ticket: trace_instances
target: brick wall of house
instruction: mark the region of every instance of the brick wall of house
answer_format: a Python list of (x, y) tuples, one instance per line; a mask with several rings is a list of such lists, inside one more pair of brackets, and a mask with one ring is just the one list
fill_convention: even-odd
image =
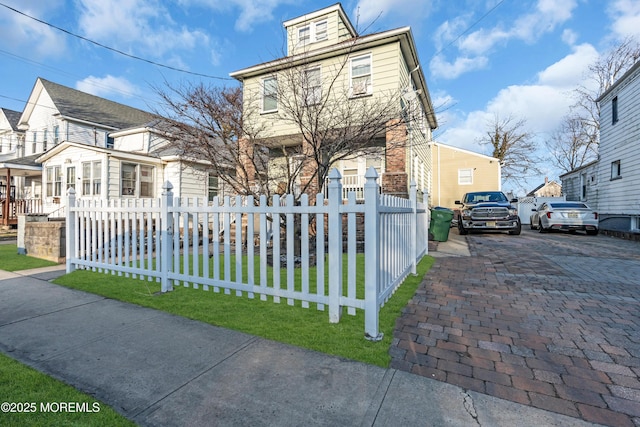
[(399, 119), (391, 120), (386, 135), (386, 148), (385, 171), (382, 175), (382, 180), (381, 184), (383, 193), (390, 194), (400, 197), (408, 198), (408, 177), (406, 164), (407, 156), (406, 152), (407, 134), (406, 124), (400, 123)]

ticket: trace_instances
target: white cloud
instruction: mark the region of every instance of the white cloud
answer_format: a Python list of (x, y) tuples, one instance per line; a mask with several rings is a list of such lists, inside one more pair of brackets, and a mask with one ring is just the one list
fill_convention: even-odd
[(640, 39), (640, 3), (636, 0), (618, 0), (609, 4), (609, 14), (613, 17), (612, 29), (616, 36), (620, 38), (624, 38), (628, 36), (633, 36)]
[(438, 55), (431, 60), (429, 65), (430, 71), (433, 76), (448, 79), (454, 79), (467, 72), (485, 68), (488, 63), (488, 58), (479, 56), (471, 58), (465, 57), (459, 57), (455, 59), (455, 63), (447, 62), (442, 55)]
[[(442, 46), (455, 45), (459, 52), (460, 57), (452, 61), (446, 61), (441, 59), (433, 65), (432, 70), (441, 74), (433, 74), (437, 77), (451, 78), (451, 75), (457, 77), (463, 73), (477, 69), (473, 64), (486, 64), (488, 56), (498, 45), (502, 45), (513, 39), (520, 40), (527, 43), (533, 43), (543, 35), (556, 29), (556, 27), (570, 19), (574, 10), (577, 6), (577, 0), (568, 0), (560, 2), (553, 0), (538, 0), (534, 11), (510, 20), (511, 25), (500, 22), (492, 28), (481, 28), (461, 37), (461, 29), (470, 27), (475, 22), (469, 17), (443, 23), (436, 32), (436, 47)], [(459, 73), (446, 74), (452, 68)], [(445, 67), (441, 65), (450, 63), (451, 67)]]
[[(65, 36), (56, 30), (30, 18), (5, 8), (0, 8), (0, 37), (3, 41), (3, 46), (6, 46), (15, 53), (23, 54), (28, 51), (30, 58), (41, 59), (61, 56), (66, 52), (67, 48)], [(7, 5), (29, 16), (39, 19), (44, 20), (61, 8), (62, 0), (48, 2), (34, 1), (26, 1), (5, 1)]]
[(190, 30), (186, 28), (180, 28), (174, 23), (168, 10), (158, 0), (121, 0), (116, 4), (102, 0), (80, 0), (81, 15), (79, 19), (79, 25), (84, 35), (89, 38), (112, 46), (132, 54), (143, 52), (146, 56), (161, 57), (168, 52), (176, 50), (190, 51), (201, 45), (206, 45), (208, 41), (208, 36), (200, 30)]
[(123, 77), (117, 77), (110, 75), (102, 77), (89, 76), (82, 80), (76, 83), (76, 89), (93, 95), (107, 98), (109, 95), (130, 98), (135, 96), (141, 92), (136, 87), (136, 86)]
[(396, 17), (406, 25), (406, 22), (413, 22), (417, 25), (417, 18), (424, 21), (434, 8), (433, 1), (422, 0), (418, 1), (412, 0), (359, 0), (353, 10), (352, 15), (354, 22), (354, 26), (357, 22), (361, 28), (369, 25), (379, 18)]
[(590, 65), (598, 58), (598, 52), (591, 44), (582, 44), (574, 48), (574, 52), (570, 54), (538, 73), (538, 84), (546, 85), (560, 89), (563, 88), (574, 87), (585, 79), (585, 73)]
[(237, 9), (241, 10), (234, 26), (237, 31), (244, 32), (251, 32), (256, 24), (273, 20), (273, 12), (278, 6), (301, 3), (297, 0), (228, 0), (224, 1), (218, 0), (180, 0), (179, 3), (183, 5), (199, 5), (214, 11), (228, 12)]
[(516, 119), (526, 118), (527, 129), (538, 137), (541, 143), (556, 130), (573, 102), (571, 91), (584, 81), (587, 68), (597, 56), (597, 50), (587, 43), (575, 47), (573, 52), (538, 73), (536, 81), (528, 85), (511, 85), (501, 90), (480, 110), (473, 111), (466, 114), (447, 111), (446, 129), (437, 138), (440, 142), (487, 154), (488, 147), (480, 146), (477, 142), (482, 139), (487, 125), (494, 121), (496, 115), (502, 118), (512, 117)]

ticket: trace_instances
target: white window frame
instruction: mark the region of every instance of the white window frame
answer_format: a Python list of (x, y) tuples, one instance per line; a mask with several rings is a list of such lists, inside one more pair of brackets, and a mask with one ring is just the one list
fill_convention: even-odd
[(46, 197), (62, 197), (62, 167), (58, 165), (59, 166), (48, 166), (46, 169)]
[(621, 179), (622, 178), (621, 169), (621, 162), (620, 160), (616, 160), (611, 163), (611, 180)]
[(96, 161), (82, 162), (82, 192), (83, 196), (101, 196), (102, 162), (98, 160)]
[[(262, 113), (270, 113), (278, 111), (278, 81), (276, 76), (270, 76), (262, 79), (262, 98), (261, 103), (262, 109)], [(274, 108), (265, 108), (266, 106), (265, 101), (268, 99), (273, 99), (275, 106)], [(273, 82), (276, 84), (272, 87), (269, 87), (267, 82)], [(267, 92), (268, 89), (272, 89), (271, 91)]]
[[(120, 185), (120, 193), (122, 197), (148, 198), (152, 198), (154, 193), (155, 171), (154, 166), (142, 164), (138, 164), (129, 162), (121, 162)], [(124, 186), (125, 177), (123, 175), (125, 172), (125, 166), (128, 170), (133, 166), (133, 176), (125, 179), (130, 185)]]
[(213, 172), (209, 172), (207, 178), (207, 194), (208, 202), (213, 202), (214, 197), (218, 196), (220, 191), (220, 185), (219, 176)]
[[(350, 58), (349, 70), (350, 74), (350, 86), (349, 91), (350, 97), (355, 97), (371, 95), (373, 91), (373, 86), (372, 53), (367, 53), (369, 54), (360, 55)], [(367, 59), (369, 69), (368, 73), (362, 74), (354, 75), (354, 63), (357, 61), (361, 61)], [(363, 76), (365, 78), (362, 84), (359, 80), (363, 80)]]
[(474, 172), (474, 168), (465, 168), (461, 169), (458, 169), (458, 185), (473, 185)]
[[(301, 26), (297, 28), (297, 46), (304, 46), (313, 43), (326, 40), (328, 39), (328, 20), (323, 18), (322, 20), (307, 24)], [(324, 26), (324, 30), (318, 31), (318, 28)]]
[(640, 231), (640, 216), (633, 216), (629, 219), (631, 220), (630, 229), (632, 231)]

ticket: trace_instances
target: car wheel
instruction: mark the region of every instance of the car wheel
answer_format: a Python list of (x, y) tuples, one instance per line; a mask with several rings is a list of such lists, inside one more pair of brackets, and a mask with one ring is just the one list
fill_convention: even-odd
[(539, 219), (538, 227), (538, 231), (541, 233), (543, 233), (547, 231), (547, 229), (546, 231), (542, 225), (541, 221)]
[(468, 234), (468, 230), (464, 228), (463, 224), (462, 226), (462, 221), (459, 220), (458, 226), (459, 234), (462, 235), (466, 235)]
[(586, 230), (586, 234), (589, 235), (594, 236), (598, 234), (599, 230), (597, 229), (593, 230)]
[(521, 224), (518, 220), (517, 226), (518, 227), (512, 230), (509, 230), (509, 235), (520, 235), (521, 233)]

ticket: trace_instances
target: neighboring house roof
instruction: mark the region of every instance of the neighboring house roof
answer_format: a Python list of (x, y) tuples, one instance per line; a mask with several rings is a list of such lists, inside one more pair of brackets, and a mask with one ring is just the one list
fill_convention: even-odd
[(4, 108), (0, 108), (0, 109), (6, 118), (10, 125), (12, 130), (15, 131), (19, 131), (18, 126), (19, 121), (21, 114), (20, 112)]
[[(283, 68), (288, 68), (358, 51), (394, 42), (399, 42), (409, 69), (417, 69), (420, 64), (414, 39), (410, 26), (353, 38), (328, 46), (281, 58), (253, 66), (230, 73), (231, 77), (241, 81), (249, 77), (254, 77), (275, 72)], [(438, 125), (424, 74), (421, 69), (415, 74), (418, 76), (416, 89), (426, 114), (431, 129), (436, 129)]]
[(482, 154), (475, 152), (450, 145), (437, 142), (434, 141), (433, 144), (434, 146), (438, 146), (449, 149), (456, 150), (462, 152), (489, 160), (493, 161), (500, 162), (500, 159), (490, 156)]
[(40, 94), (44, 90), (49, 95), (60, 115), (66, 118), (89, 123), (97, 124), (116, 129), (127, 128), (149, 122), (155, 118), (153, 114), (90, 94), (39, 78), (38, 78), (26, 106), (19, 123), (21, 127), (26, 125)]
[(67, 149), (73, 147), (93, 151), (100, 153), (107, 153), (120, 158), (127, 158), (139, 161), (150, 161), (157, 162), (161, 160), (158, 155), (152, 154), (141, 154), (133, 152), (100, 147), (79, 143), (65, 141), (44, 153), (37, 155), (36, 162), (43, 163), (52, 158), (58, 155)]
[(547, 181), (526, 194), (527, 197), (534, 197), (538, 191), (548, 186), (550, 187), (554, 187), (561, 188), (561, 184), (557, 183), (558, 182), (551, 180), (553, 181)]
[(590, 167), (598, 163), (598, 160), (595, 160), (588, 163), (574, 169), (563, 174), (559, 176), (561, 180), (565, 176), (572, 174), (573, 174), (582, 170)]

